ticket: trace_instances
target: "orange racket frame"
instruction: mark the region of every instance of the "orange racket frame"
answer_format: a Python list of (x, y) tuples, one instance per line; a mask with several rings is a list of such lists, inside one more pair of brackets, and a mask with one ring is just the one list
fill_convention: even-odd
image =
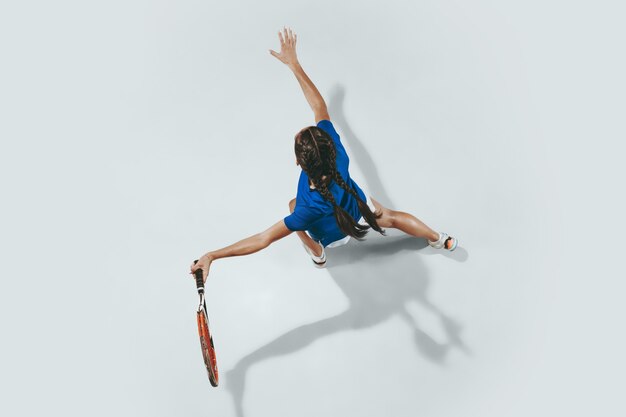
[[(209, 323), (207, 314), (202, 269), (195, 270), (195, 276), (198, 293), (200, 297), (200, 301), (197, 313), (197, 322), (201, 348), (203, 358), (208, 375), (209, 380), (212, 386), (217, 387), (219, 382), (219, 378), (216, 355), (212, 336), (209, 329)], [(194, 263), (199, 262), (196, 259)]]

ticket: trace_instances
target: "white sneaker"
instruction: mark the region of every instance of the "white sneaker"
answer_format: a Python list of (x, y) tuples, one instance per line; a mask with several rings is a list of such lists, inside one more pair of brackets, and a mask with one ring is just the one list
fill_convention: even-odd
[(324, 268), (326, 263), (326, 258), (324, 249), (323, 245), (319, 242), (317, 242), (320, 246), (322, 249), (322, 253), (319, 257), (314, 254), (313, 253), (311, 249), (302, 242), (301, 242), (306, 251), (310, 256), (313, 262), (315, 267), (320, 268)]
[(432, 241), (428, 240), (428, 244), (432, 247), (438, 249), (442, 249), (444, 248), (452, 252), (458, 245), (458, 240), (455, 238), (450, 236), (444, 232), (440, 232), (438, 241)]

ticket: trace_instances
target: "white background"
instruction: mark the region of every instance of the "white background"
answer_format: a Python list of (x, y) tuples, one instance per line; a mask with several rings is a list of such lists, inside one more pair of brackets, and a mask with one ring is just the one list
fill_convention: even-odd
[[(618, 1), (385, 1), (124, 1), (4, 2), (0, 8), (0, 65), (1, 291), (0, 415), (131, 416), (216, 415), (223, 417), (298, 416), (625, 416), (622, 399), (625, 367), (623, 242), (625, 105), (624, 6)], [(279, 48), (277, 33), (285, 24), (296, 30), (300, 62), (326, 99), (332, 119), (351, 157), (351, 176), (385, 206), (414, 214), (432, 227), (459, 237), (461, 248), (444, 254), (398, 232), (328, 251), (328, 269), (315, 270), (294, 234), (251, 256), (215, 261), (208, 282), (208, 302), (221, 373), (220, 388), (210, 388), (202, 364), (195, 326), (196, 290), (188, 271), (192, 259), (263, 230), (286, 216), (299, 173), (293, 152), (293, 135), (315, 121), (293, 74), (267, 51)]]

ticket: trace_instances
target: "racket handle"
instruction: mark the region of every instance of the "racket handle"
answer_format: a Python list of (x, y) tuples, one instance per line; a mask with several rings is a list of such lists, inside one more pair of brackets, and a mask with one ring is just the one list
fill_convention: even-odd
[[(202, 269), (199, 269), (194, 272), (197, 288), (200, 292), (200, 290), (204, 291), (203, 273)], [(194, 260), (194, 264), (197, 264), (198, 260)]]

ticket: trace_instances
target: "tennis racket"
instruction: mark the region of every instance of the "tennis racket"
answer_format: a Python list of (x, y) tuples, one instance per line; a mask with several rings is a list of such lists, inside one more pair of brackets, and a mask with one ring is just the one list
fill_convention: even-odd
[[(197, 321), (201, 347), (203, 357), (209, 380), (213, 387), (217, 387), (219, 380), (216, 357), (213, 340), (209, 328), (209, 323), (206, 308), (204, 289), (203, 274), (202, 269), (195, 270), (195, 276), (198, 293), (200, 297), (200, 301), (197, 313)], [(194, 260), (194, 264), (198, 262), (198, 260)]]

